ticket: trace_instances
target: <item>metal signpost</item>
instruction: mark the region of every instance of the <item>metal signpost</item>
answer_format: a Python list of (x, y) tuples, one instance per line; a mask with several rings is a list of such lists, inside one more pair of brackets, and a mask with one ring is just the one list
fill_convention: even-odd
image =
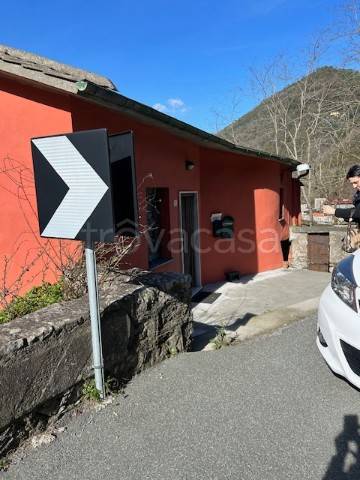
[[(40, 235), (44, 237), (80, 240), (85, 241), (85, 251), (91, 326), (92, 346), (96, 388), (100, 392), (101, 398), (105, 398), (104, 367), (102, 348), (99, 300), (94, 242), (113, 242), (116, 234), (136, 235), (137, 214), (136, 190), (132, 132), (127, 132), (109, 137), (106, 129), (100, 129), (32, 139), (31, 143), (34, 168)], [(122, 201), (121, 205), (113, 201), (114, 197)], [(119, 195), (118, 190), (125, 191), (126, 195)], [(130, 222), (132, 229), (127, 228)], [(126, 230), (118, 231), (125, 226)]]
[(100, 393), (101, 398), (104, 399), (105, 395), (104, 369), (102, 348), (100, 314), (98, 294), (97, 276), (96, 261), (95, 254), (92, 242), (89, 242), (85, 247), (86, 264), (89, 302), (91, 325), (92, 348), (93, 354), (93, 365), (95, 377), (95, 384)]

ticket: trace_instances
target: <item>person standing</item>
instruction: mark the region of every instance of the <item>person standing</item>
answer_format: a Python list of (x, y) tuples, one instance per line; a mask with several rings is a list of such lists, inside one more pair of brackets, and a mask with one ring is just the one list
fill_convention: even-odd
[(353, 207), (349, 208), (335, 208), (329, 205), (324, 205), (322, 210), (324, 214), (334, 215), (338, 218), (341, 218), (348, 222), (352, 221), (360, 224), (360, 165), (353, 165), (349, 170), (346, 176), (346, 178), (356, 191), (353, 197)]

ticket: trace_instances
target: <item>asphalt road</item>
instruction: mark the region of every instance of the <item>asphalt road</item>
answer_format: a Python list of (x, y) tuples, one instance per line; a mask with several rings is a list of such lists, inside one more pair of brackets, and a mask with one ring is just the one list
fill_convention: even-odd
[(359, 431), (360, 393), (344, 381), (334, 376), (324, 363), (315, 345), (315, 319), (311, 318), (294, 324), (273, 334), (218, 351), (184, 354), (169, 360), (137, 377), (127, 389), (127, 398), (121, 397), (101, 411), (87, 413), (71, 422), (66, 430), (52, 443), (27, 452), (24, 458), (13, 465), (3, 478), (28, 480), (57, 479), (176, 480), (180, 479), (293, 480), (336, 480), (360, 478), (360, 442)]

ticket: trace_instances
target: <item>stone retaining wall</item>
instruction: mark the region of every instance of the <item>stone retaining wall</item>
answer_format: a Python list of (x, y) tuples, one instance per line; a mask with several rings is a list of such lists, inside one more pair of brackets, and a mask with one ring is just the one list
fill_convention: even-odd
[[(43, 428), (51, 417), (57, 414), (79, 397), (80, 388), (85, 379), (92, 375), (90, 324), (87, 297), (77, 300), (56, 304), (0, 326), (0, 457), (20, 443), (31, 431)], [(171, 352), (187, 350), (190, 344), (192, 317), (190, 307), (191, 285), (190, 277), (175, 273), (157, 274), (141, 273), (129, 284), (129, 278), (114, 279), (100, 294), (104, 362), (106, 375), (116, 378), (125, 383), (135, 374), (167, 357)]]

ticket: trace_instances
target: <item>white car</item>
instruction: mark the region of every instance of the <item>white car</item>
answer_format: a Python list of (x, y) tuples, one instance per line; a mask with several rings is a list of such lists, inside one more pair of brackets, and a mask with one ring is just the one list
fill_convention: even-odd
[(332, 274), (331, 284), (326, 288), (321, 297), (318, 314), (317, 338), (316, 343), (321, 353), (332, 371), (344, 377), (352, 384), (360, 389), (360, 307), (359, 303), (360, 297), (360, 249), (338, 263)]

